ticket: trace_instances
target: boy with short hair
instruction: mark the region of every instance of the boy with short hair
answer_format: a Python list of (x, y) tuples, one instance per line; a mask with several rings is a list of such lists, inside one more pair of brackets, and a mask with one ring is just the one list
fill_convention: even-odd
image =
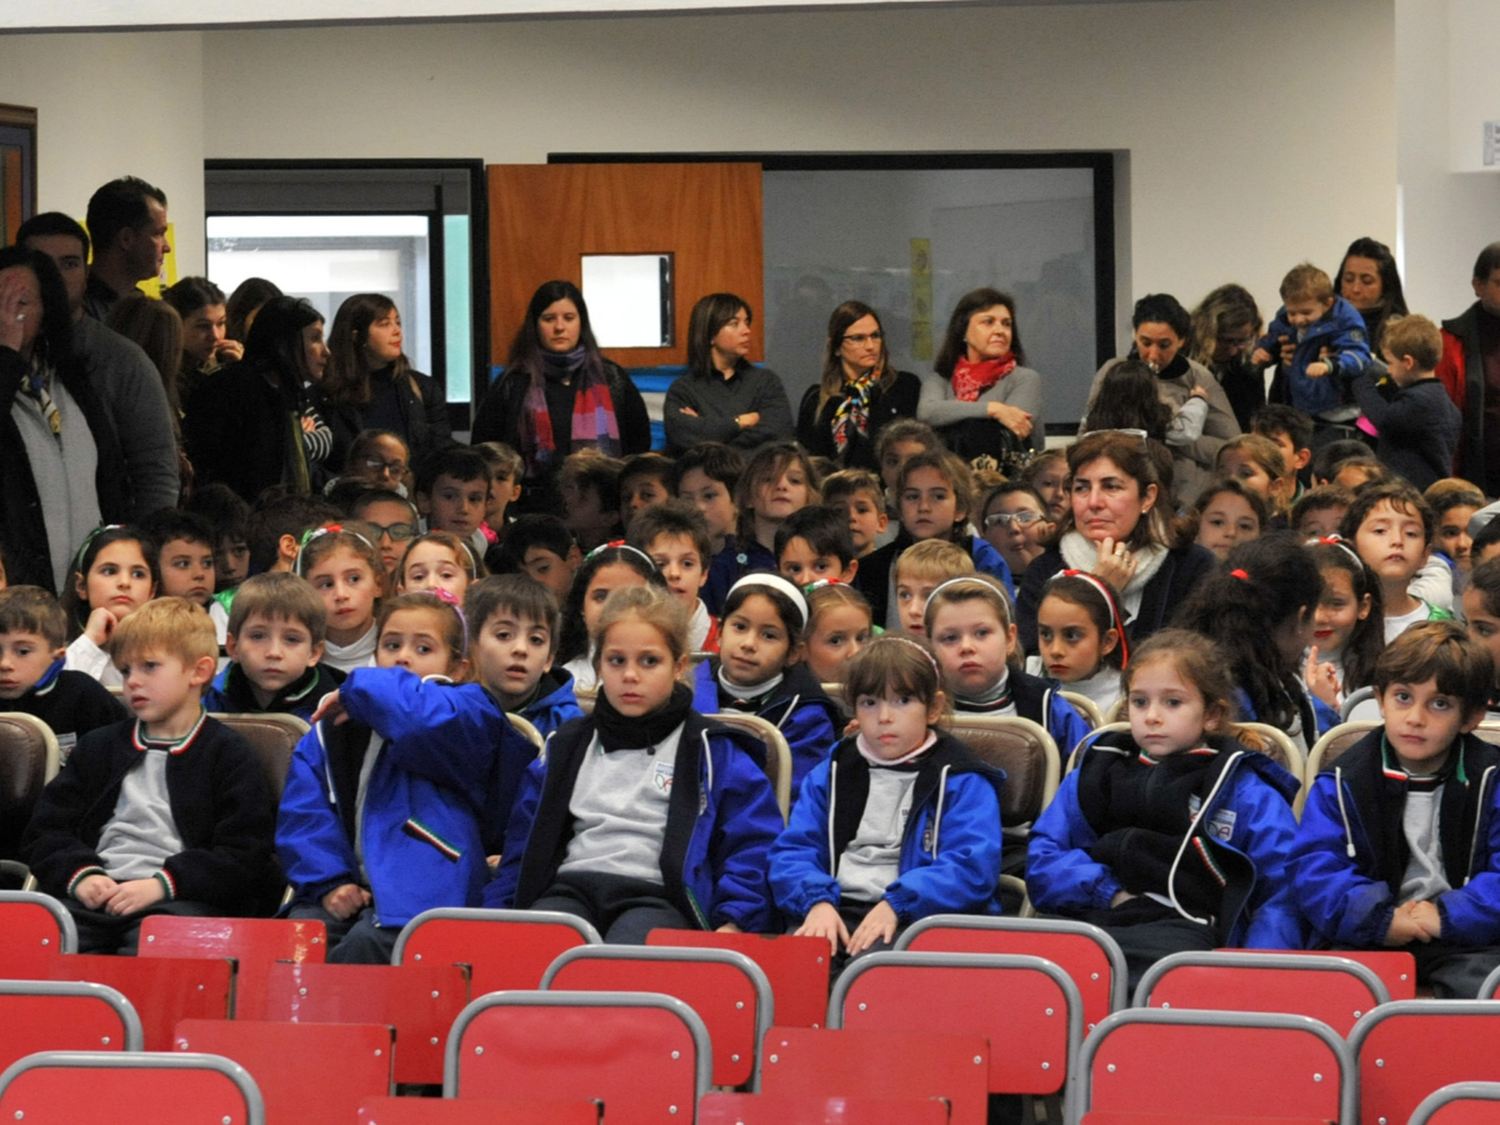
[(1385, 633), (1387, 645), (1413, 625), (1430, 620), (1451, 620), (1452, 614), (1411, 593), (1409, 586), (1426, 562), (1431, 544), (1434, 520), (1432, 511), (1417, 491), (1403, 483), (1370, 486), (1356, 495), (1340, 526), (1340, 536), (1351, 543), (1363, 561), (1375, 572), (1382, 585)]
[(1278, 360), (1283, 340), (1295, 341), (1296, 346), (1292, 360), (1284, 369), (1286, 390), (1292, 405), (1325, 425), (1349, 423), (1359, 412), (1344, 389), (1347, 381), (1368, 371), (1372, 361), (1364, 318), (1346, 299), (1336, 296), (1328, 274), (1307, 262), (1288, 271), (1279, 290), (1284, 303), (1252, 354), (1252, 363), (1263, 368)]
[[(99, 727), (119, 721), (128, 714), (119, 700), (94, 677), (84, 672), (65, 670), (66, 615), (57, 598), (38, 586), (18, 586), (0, 589), (0, 711), (20, 711), (46, 722), (57, 737), (64, 762), (79, 737)], [(0, 854), (13, 855), (23, 824), (0, 829)]]
[(1384, 723), (1346, 751), (1313, 782), (1288, 865), (1298, 906), (1322, 948), (1373, 949), (1400, 947), (1414, 954), (1418, 983), (1431, 985), (1437, 998), (1476, 998), (1483, 980), (1500, 962), (1500, 854), (1493, 845), (1500, 805), (1500, 750), (1471, 734), (1483, 718), (1495, 675), (1492, 655), (1451, 622), (1431, 622), (1411, 628), (1390, 644), (1378, 660), (1373, 679)]
[(563, 519), (584, 554), (623, 535), (619, 518), (620, 499), (619, 478), (622, 462), (592, 449), (587, 449), (566, 456), (556, 479), (564, 502)]
[(1304, 538), (1326, 538), (1337, 534), (1342, 520), (1354, 500), (1354, 494), (1349, 490), (1338, 485), (1324, 484), (1306, 491), (1292, 507), (1290, 519), (1291, 527)]
[(718, 616), (730, 587), (743, 575), (744, 567), (735, 544), (735, 534), (739, 513), (734, 499), (739, 479), (745, 468), (745, 460), (737, 450), (722, 443), (704, 442), (686, 451), (675, 463), (672, 492), (678, 499), (690, 501), (705, 519), (710, 535), (709, 577), (700, 596), (711, 614)]
[(304, 535), (310, 530), (327, 524), (340, 522), (345, 515), (339, 508), (319, 498), (294, 494), (263, 498), (252, 511), (248, 527), (251, 573), (278, 572), (291, 572)]
[(658, 453), (648, 452), (631, 457), (625, 461), (619, 475), (620, 521), (628, 536), (635, 517), (648, 508), (665, 502), (672, 497), (675, 468), (672, 460)]
[(454, 446), (436, 451), (423, 459), (416, 470), (415, 499), (427, 531), (438, 530), (447, 531), (471, 543), (475, 558), (482, 558), (488, 545), (480, 529), (487, 509), (491, 479), (490, 469), (483, 456), (471, 447)]
[(158, 546), (159, 597), (184, 597), (206, 608), (213, 599), (215, 588), (215, 536), (211, 525), (203, 517), (176, 509), (163, 509), (144, 520), (140, 526)]
[(928, 599), (937, 587), (949, 579), (977, 573), (971, 555), (957, 544), (942, 539), (927, 539), (908, 547), (898, 556), (892, 569), (895, 587), (896, 608), (899, 612), (901, 629), (914, 636), (925, 637), (924, 613)]
[(689, 613), (689, 651), (718, 653), (720, 620), (710, 613), (701, 597), (701, 590), (707, 582), (710, 538), (706, 521), (691, 503), (679, 500), (657, 505), (640, 512), (632, 526), (629, 543), (650, 557), (660, 571), (669, 589)]
[(204, 695), (205, 708), (214, 712), (243, 713), (290, 713), (307, 721), (324, 695), (337, 689), (344, 676), (320, 663), (324, 647), (327, 613), (323, 599), (306, 580), (294, 574), (272, 573), (254, 576), (241, 585), (229, 615), (226, 647), (231, 663), (220, 672)]
[(774, 545), (780, 573), (800, 588), (822, 580), (851, 583), (858, 569), (848, 518), (842, 506), (816, 505), (802, 508), (787, 518), (776, 531)]
[(504, 543), (493, 552), (494, 565), (489, 567), (494, 574), (523, 573), (550, 589), (560, 606), (565, 604), (575, 571), (583, 559), (578, 546), (560, 518), (554, 515), (530, 514), (518, 518), (510, 526)]
[(1340, 439), (1323, 444), (1315, 451), (1309, 466), (1313, 486), (1316, 487), (1333, 483), (1340, 467), (1346, 460), (1370, 458), (1370, 447), (1363, 442), (1355, 439)]
[(464, 602), (478, 681), (506, 712), (517, 713), (534, 725), (544, 739), (564, 723), (582, 716), (568, 671), (552, 667), (559, 635), (559, 605), (548, 588), (523, 573), (487, 577), (469, 586)]
[(1368, 371), (1353, 381), (1353, 393), (1363, 413), (1378, 430), (1376, 454), (1380, 461), (1420, 491), (1451, 474), (1463, 419), (1434, 371), (1442, 355), (1442, 336), (1437, 326), (1423, 315), (1409, 315), (1386, 322), (1381, 352), (1396, 390), (1390, 400), (1380, 393)]
[(142, 918), (151, 913), (199, 915), (254, 915), (272, 907), (282, 887), (272, 852), (275, 806), (261, 765), (245, 738), (206, 715), (200, 697), (214, 671), (217, 647), (212, 623), (200, 607), (183, 598), (157, 598), (120, 623), (109, 640), (109, 652), (125, 681), (125, 697), (136, 718), (94, 730), (80, 739), (66, 765), (44, 792), (27, 831), (25, 853), (42, 891), (64, 902), (77, 923), (80, 952), (134, 952)]
[(839, 507), (847, 507), (851, 535), (856, 559), (864, 558), (875, 550), (879, 539), (886, 534), (889, 523), (881, 481), (874, 473), (860, 469), (845, 469), (824, 479), (822, 493), (824, 504)]
[(250, 555), (248, 526), (251, 512), (250, 505), (223, 483), (213, 482), (196, 487), (187, 510), (207, 520), (213, 528), (215, 548), (215, 582), (219, 592), (235, 587), (248, 576)]
[(1288, 466), (1297, 478), (1296, 492), (1292, 499), (1294, 503), (1302, 494), (1309, 464), (1312, 458), (1311, 443), (1314, 431), (1313, 419), (1305, 413), (1287, 404), (1271, 403), (1258, 407), (1251, 419), (1251, 432), (1268, 438), (1278, 445)]

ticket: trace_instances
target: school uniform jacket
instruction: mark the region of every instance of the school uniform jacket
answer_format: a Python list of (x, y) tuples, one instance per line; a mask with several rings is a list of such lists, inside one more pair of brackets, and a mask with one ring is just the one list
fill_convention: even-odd
[[(1089, 735), (1092, 729), (1078, 714), (1071, 704), (1058, 694), (1062, 685), (1055, 679), (1035, 675), (1010, 668), (1009, 683), (1017, 716), (1039, 724), (1051, 735), (1064, 759), (1078, 743)], [(978, 708), (967, 708), (959, 701), (954, 705), (958, 713), (984, 714), (991, 713)]]
[(321, 663), (309, 666), (302, 676), (284, 688), (263, 708), (257, 703), (251, 682), (238, 662), (229, 664), (215, 677), (202, 699), (206, 710), (224, 713), (287, 713), (308, 721), (324, 696), (338, 689), (344, 678), (344, 674)]
[[(763, 767), (745, 736), (690, 710), (681, 731), (660, 861), (665, 896), (691, 922), (706, 930), (732, 922), (745, 932), (764, 932), (772, 919), (766, 872), (768, 851), (783, 823)], [(546, 893), (564, 859), (575, 824), (569, 806), (581, 764), (595, 737), (595, 724), (592, 716), (566, 724), (550, 739), (542, 756), (528, 769), (509, 830), (500, 871), (484, 892), (484, 906), (527, 909)]]
[[(339, 695), (352, 720), (342, 725), (321, 721), (297, 746), (290, 768), (276, 826), (276, 842), (297, 904), (317, 903), (329, 891), (346, 883), (361, 884), (360, 855), (374, 900), (375, 922), (382, 927), (399, 927), (427, 908), (478, 905), (488, 875), (487, 846), (503, 838), (504, 823), (524, 769), (535, 756), (535, 747), (511, 727), (503, 712), (479, 685), (455, 687), (398, 669), (356, 669), (344, 683)], [(359, 854), (354, 847), (359, 774), (374, 729), (385, 738), (367, 785)]]
[[(1246, 749), (1234, 740), (1209, 737), (1209, 745), (1218, 752), (1213, 783), (1180, 844), (1168, 878), (1170, 892), (1181, 864), (1205, 865), (1222, 887), (1221, 907), (1215, 918), (1220, 944), (1270, 949), (1302, 948), (1303, 942), (1287, 867), (1296, 826), (1291, 804), (1299, 782), (1269, 757)], [(1109, 908), (1114, 894), (1124, 888), (1113, 870), (1091, 856), (1101, 836), (1080, 805), (1080, 786), (1097, 789), (1098, 778), (1111, 764), (1103, 756), (1127, 757), (1141, 753), (1128, 732), (1111, 732), (1086, 745), (1077, 767), (1064, 779), (1054, 799), (1031, 829), (1026, 880), (1031, 901), (1040, 912), (1070, 915)], [(1179, 904), (1178, 913), (1191, 917)]]
[[(1402, 828), (1406, 794), (1405, 776), (1386, 769), (1383, 751), (1384, 726), (1371, 731), (1317, 776), (1311, 789), (1296, 838), (1290, 865), (1297, 906), (1318, 937), (1325, 943), (1382, 948), (1396, 906), (1410, 851)], [(1463, 736), (1454, 770), (1442, 789), (1439, 824), (1445, 873), (1452, 889), (1436, 899), (1444, 941), (1460, 945), (1489, 946), (1500, 944), (1500, 790), (1500, 750), (1471, 734)]]
[[(940, 731), (935, 745), (922, 757), (902, 838), (898, 877), (887, 886), (884, 898), (903, 925), (936, 913), (1000, 914), (998, 886), (1001, 869), (1001, 797), (1005, 773), (978, 760), (959, 740)], [(860, 752), (853, 737), (842, 741), (830, 760), (818, 766), (809, 777), (787, 825), (771, 851), (770, 880), (778, 907), (799, 919), (821, 901), (839, 905), (841, 890), (837, 876), (838, 862), (859, 829), (869, 791), (871, 765)]]
[[(173, 898), (205, 904), (227, 915), (249, 915), (271, 910), (282, 885), (272, 852), (274, 803), (263, 771), (251, 747), (242, 736), (206, 715), (195, 737), (168, 757), (166, 778), (171, 814), (184, 848), (162, 865)], [(139, 741), (136, 720), (130, 719), (91, 731), (80, 739), (60, 773), (44, 790), (26, 833), (24, 853), (43, 893), (67, 900), (80, 875), (91, 868), (104, 869), (97, 850), (103, 830), (112, 819), (125, 776), (144, 762), (146, 751)]]
[[(787, 666), (782, 682), (755, 714), (776, 726), (787, 740), (792, 754), (793, 767), (791, 796), (795, 803), (804, 779), (815, 766), (826, 760), (839, 740), (844, 719), (836, 703), (825, 694), (820, 683), (805, 665)], [(718, 672), (721, 664), (718, 657), (700, 662), (694, 671), (694, 710), (705, 715), (726, 710), (720, 702)]]
[(544, 740), (565, 723), (583, 716), (583, 712), (577, 701), (572, 674), (560, 666), (555, 666), (547, 673), (556, 685), (554, 689), (517, 712), (534, 725)]

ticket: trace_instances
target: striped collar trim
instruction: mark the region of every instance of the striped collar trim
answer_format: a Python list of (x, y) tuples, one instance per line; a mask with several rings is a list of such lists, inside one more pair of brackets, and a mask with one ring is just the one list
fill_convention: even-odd
[(1211, 757), (1216, 755), (1220, 752), (1211, 746), (1202, 746), (1191, 750), (1179, 751), (1161, 758), (1153, 757), (1143, 750), (1138, 752), (1137, 758), (1140, 763), (1152, 766), (1159, 765), (1170, 757), (1179, 756), (1192, 756)]
[(207, 718), (207, 712), (200, 708), (200, 712), (197, 720), (191, 729), (182, 737), (174, 740), (152, 739), (146, 735), (144, 723), (138, 719), (135, 724), (132, 736), (133, 745), (138, 751), (163, 750), (175, 755), (184, 752), (199, 735)]
[(1387, 736), (1382, 728), (1381, 750), (1383, 775), (1388, 779), (1416, 784), (1440, 782), (1450, 775), (1465, 787), (1468, 783), (1464, 767), (1461, 734), (1450, 747), (1447, 759), (1441, 768), (1431, 773), (1423, 774), (1412, 773), (1401, 765)]
[(42, 696), (53, 690), (60, 680), (60, 676), (66, 665), (66, 658), (62, 657), (54, 662), (32, 688), (32, 693), (36, 696)]

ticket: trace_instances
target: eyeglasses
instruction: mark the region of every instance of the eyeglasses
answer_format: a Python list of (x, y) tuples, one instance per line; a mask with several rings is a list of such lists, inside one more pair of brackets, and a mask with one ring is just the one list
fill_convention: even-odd
[(359, 521), (362, 525), (374, 533), (374, 538), (378, 539), (387, 535), (394, 542), (402, 542), (412, 539), (417, 533), (417, 528), (415, 524), (408, 522), (399, 522), (389, 525), (381, 525), (372, 521)]
[(372, 472), (377, 473), (385, 472), (397, 477), (404, 476), (408, 469), (408, 465), (402, 461), (386, 461), (378, 457), (368, 457), (363, 462), (366, 468)]
[(879, 343), (883, 338), (883, 333), (878, 331), (873, 333), (865, 334), (846, 335), (842, 337), (843, 342), (858, 345), (862, 345), (868, 342), (874, 342)]
[(1013, 523), (1023, 529), (1027, 528), (1046, 518), (1040, 513), (1028, 510), (1023, 510), (1012, 513), (996, 513), (986, 516), (983, 522), (986, 529), (997, 527), (1007, 527)]

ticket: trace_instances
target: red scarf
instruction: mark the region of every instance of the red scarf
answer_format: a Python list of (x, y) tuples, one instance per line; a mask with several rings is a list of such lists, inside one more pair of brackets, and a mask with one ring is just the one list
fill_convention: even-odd
[(1017, 365), (1014, 355), (1008, 351), (1003, 357), (974, 363), (960, 357), (955, 366), (951, 380), (956, 399), (960, 401), (973, 402), (1013, 371)]

